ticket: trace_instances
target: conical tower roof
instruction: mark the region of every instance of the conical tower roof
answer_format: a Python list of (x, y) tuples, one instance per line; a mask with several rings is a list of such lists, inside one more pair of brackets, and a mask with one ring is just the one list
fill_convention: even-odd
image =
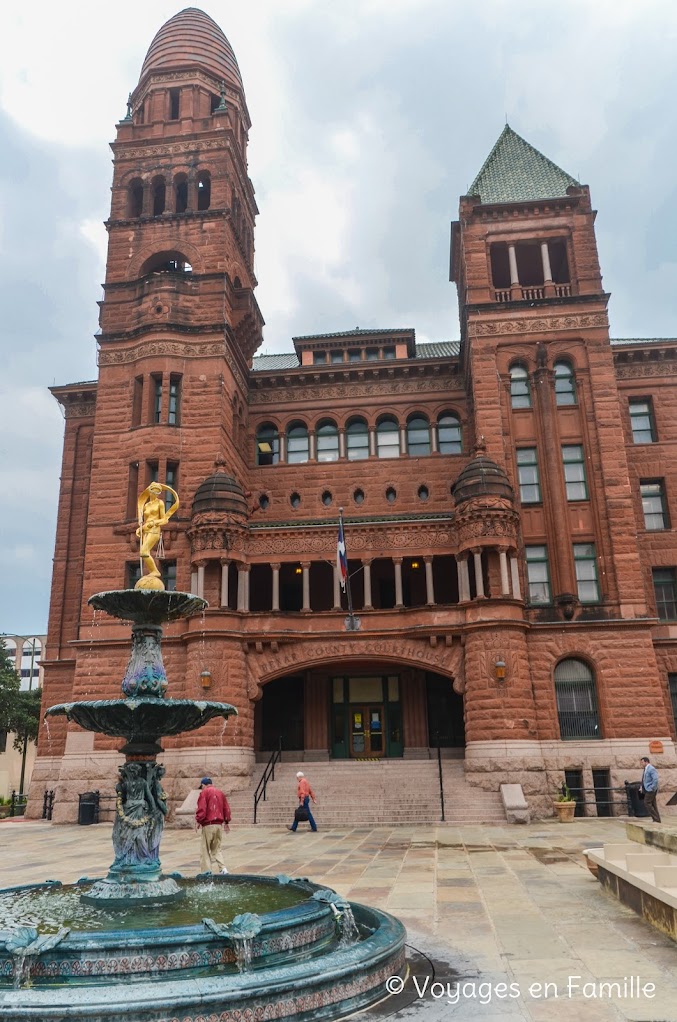
[(178, 12), (161, 27), (151, 43), (143, 63), (140, 80), (149, 72), (200, 66), (219, 80), (223, 80), (242, 91), (243, 85), (235, 54), (227, 38), (214, 20), (201, 10), (191, 7)]
[(482, 204), (493, 204), (558, 198), (566, 196), (568, 187), (580, 187), (579, 182), (538, 151), (506, 124), (496, 143), (469, 189), (469, 194), (480, 196)]

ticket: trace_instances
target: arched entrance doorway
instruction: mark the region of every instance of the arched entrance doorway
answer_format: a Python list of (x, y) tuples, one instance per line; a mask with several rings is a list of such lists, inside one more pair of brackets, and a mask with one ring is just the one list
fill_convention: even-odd
[(454, 691), (451, 678), (432, 672), (390, 663), (347, 661), (341, 664), (324, 665), (274, 679), (263, 686), (261, 699), (255, 706), (256, 752), (265, 755), (277, 747), (281, 738), (283, 750), (308, 759), (368, 759), (426, 757), (438, 744), (444, 749), (462, 750), (465, 744), (463, 698)]

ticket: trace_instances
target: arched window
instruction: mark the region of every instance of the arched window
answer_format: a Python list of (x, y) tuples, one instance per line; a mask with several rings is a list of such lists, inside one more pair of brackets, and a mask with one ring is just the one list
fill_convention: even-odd
[(329, 462), (338, 460), (339, 454), (339, 440), (337, 426), (332, 420), (325, 420), (317, 426), (316, 435), (317, 457), (318, 462)]
[(385, 417), (378, 422), (376, 432), (376, 439), (377, 453), (379, 458), (395, 458), (400, 456), (399, 428), (397, 420), (391, 417)]
[(300, 463), (307, 462), (309, 457), (309, 438), (307, 426), (301, 422), (294, 422), (289, 427), (287, 433), (287, 463)]
[(198, 202), (198, 210), (202, 211), (210, 209), (211, 199), (211, 179), (208, 171), (202, 171), (198, 176), (197, 182)]
[(277, 428), (272, 423), (265, 423), (258, 427), (256, 434), (256, 465), (273, 465), (279, 463), (279, 440)]
[(357, 418), (351, 420), (348, 424), (346, 430), (346, 438), (347, 456), (348, 460), (361, 460), (369, 457), (369, 435), (367, 422), (363, 419)]
[(445, 454), (458, 454), (462, 453), (462, 437), (460, 421), (457, 415), (450, 413), (444, 413), (438, 417), (437, 425), (438, 437), (438, 448), (440, 453)]
[(511, 405), (513, 409), (531, 407), (531, 394), (527, 369), (522, 365), (518, 364), (511, 367), (510, 372), (510, 385)]
[(427, 418), (420, 414), (415, 414), (408, 419), (407, 426), (407, 451), (410, 456), (425, 456), (431, 453), (430, 427)]
[(141, 216), (143, 211), (143, 182), (138, 178), (130, 182), (128, 189), (128, 205), (127, 214), (129, 218), (137, 218)]
[(186, 211), (188, 207), (188, 184), (186, 174), (178, 174), (174, 180), (175, 202), (175, 213), (182, 213)]
[(576, 405), (577, 401), (574, 372), (571, 364), (565, 360), (557, 360), (554, 365), (555, 381), (555, 399), (558, 406)]
[(183, 273), (188, 273), (192, 272), (192, 266), (185, 256), (181, 253), (177, 251), (167, 251), (157, 253), (149, 258), (143, 265), (140, 271), (140, 277), (152, 273), (164, 272)]
[(164, 212), (166, 203), (166, 185), (164, 177), (155, 177), (152, 183), (152, 215), (156, 216), (160, 215)]
[(560, 661), (555, 668), (554, 679), (561, 740), (600, 739), (601, 735), (599, 723), (595, 679), (591, 668), (585, 661), (572, 658)]

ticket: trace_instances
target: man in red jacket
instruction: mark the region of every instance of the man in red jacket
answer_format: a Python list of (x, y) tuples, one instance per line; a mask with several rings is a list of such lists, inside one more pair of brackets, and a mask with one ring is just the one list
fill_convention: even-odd
[(228, 874), (221, 852), (222, 830), (229, 830), (229, 823), (231, 819), (231, 814), (227, 799), (224, 793), (213, 785), (210, 777), (203, 777), (200, 784), (200, 790), (195, 819), (197, 828), (201, 828), (201, 873), (214, 872), (211, 862), (215, 862), (219, 872), (223, 874)]

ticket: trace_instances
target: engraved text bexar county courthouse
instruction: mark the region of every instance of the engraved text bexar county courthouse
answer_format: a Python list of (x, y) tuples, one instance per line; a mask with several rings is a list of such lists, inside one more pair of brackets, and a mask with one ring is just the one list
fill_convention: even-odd
[[(238, 717), (165, 742), (168, 791), (175, 806), (207, 771), (228, 790), (247, 787), (278, 742), (295, 762), (331, 760), (340, 772), (354, 759), (419, 760), (442, 754), (464, 765), (466, 785), (496, 792), (504, 781), (520, 782), (533, 811), (549, 814), (552, 793), (565, 778), (588, 789), (639, 777), (639, 756), (651, 754), (668, 789), (675, 758), (677, 683), (677, 461), (677, 339), (610, 340), (589, 191), (506, 126), (461, 204), (451, 232), (451, 274), (460, 298), (460, 341), (419, 344), (410, 325), (294, 337), (288, 354), (258, 355), (264, 321), (254, 295), (255, 196), (247, 171), (248, 111), (236, 56), (218, 25), (193, 7), (168, 20), (151, 43), (125, 118), (117, 125), (106, 275), (100, 317), (98, 381), (54, 386), (66, 423), (44, 682), (44, 704), (116, 696), (128, 656), (128, 629), (111, 619), (94, 619), (86, 600), (92, 593), (134, 585), (138, 574), (137, 494), (155, 478), (177, 489), (182, 505), (164, 532), (164, 585), (206, 597), (206, 614), (167, 626), (164, 650), (173, 696), (224, 700), (239, 707)], [(118, 743), (56, 720), (41, 734), (30, 812), (38, 811), (44, 787), (57, 790), (56, 820), (75, 820), (78, 794), (114, 778)], [(343, 507), (353, 602), (361, 628), (349, 631), (336, 565), (338, 507)]]

